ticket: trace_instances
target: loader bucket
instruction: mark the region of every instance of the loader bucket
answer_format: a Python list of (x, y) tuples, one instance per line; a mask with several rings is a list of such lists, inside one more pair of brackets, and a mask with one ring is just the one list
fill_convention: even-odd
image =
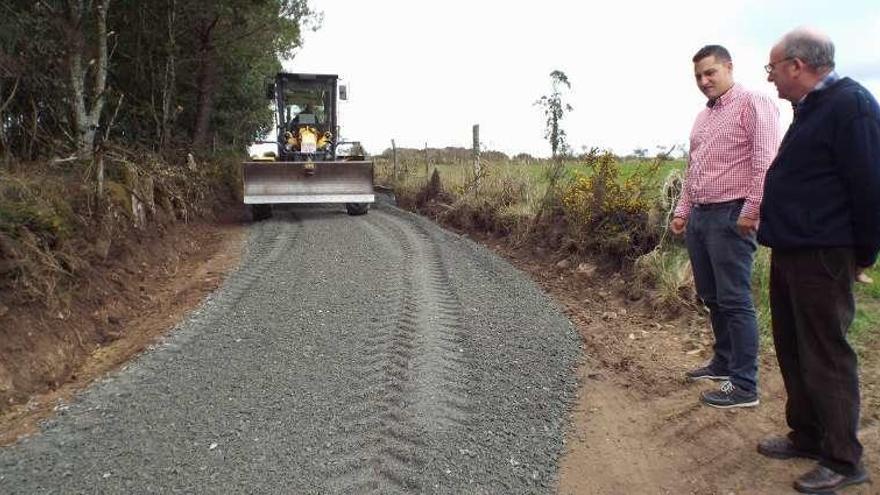
[(243, 162), (244, 204), (320, 203), (371, 203), (375, 201), (373, 182), (373, 163), (369, 161), (328, 161), (306, 162)]

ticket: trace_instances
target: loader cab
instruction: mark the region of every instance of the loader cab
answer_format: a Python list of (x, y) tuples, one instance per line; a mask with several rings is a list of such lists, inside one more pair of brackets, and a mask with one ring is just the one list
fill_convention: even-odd
[(278, 73), (274, 85), (274, 96), (277, 110), (279, 155), (284, 161), (317, 160), (321, 161), (334, 160), (336, 155), (335, 146), (336, 140), (337, 86), (338, 76), (322, 74), (302, 74)]
[(338, 139), (337, 99), (345, 99), (338, 84), (338, 76), (326, 74), (279, 73), (266, 87), (267, 95), (274, 102), (277, 138), (267, 143), (276, 143), (278, 152), (264, 160), (254, 158), (242, 164), (242, 198), (244, 204), (250, 205), (254, 221), (272, 217), (273, 205), (317, 203), (344, 204), (349, 215), (364, 215), (375, 200), (373, 162), (365, 159), (363, 148), (358, 142), (344, 142)]
[(321, 104), (315, 104), (301, 101), (297, 103), (288, 103), (285, 112), (287, 117), (283, 120), (288, 122), (288, 129), (296, 125), (306, 125), (317, 126), (323, 129), (329, 126), (327, 116), (326, 107)]

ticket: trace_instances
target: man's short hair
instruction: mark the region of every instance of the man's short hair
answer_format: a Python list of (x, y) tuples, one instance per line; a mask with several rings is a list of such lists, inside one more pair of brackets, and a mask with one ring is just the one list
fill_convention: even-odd
[(834, 55), (834, 44), (825, 36), (806, 29), (797, 29), (784, 36), (782, 40), (782, 46), (785, 58), (798, 58), (806, 64), (814, 69), (835, 68)]
[(695, 54), (692, 60), (695, 64), (696, 63), (705, 58), (710, 56), (714, 56), (718, 62), (731, 62), (732, 58), (728, 50), (720, 45), (706, 45)]

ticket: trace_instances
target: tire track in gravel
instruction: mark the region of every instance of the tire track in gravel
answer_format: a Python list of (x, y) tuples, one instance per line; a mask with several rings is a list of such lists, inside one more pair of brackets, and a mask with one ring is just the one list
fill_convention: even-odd
[(253, 225), (240, 269), (158, 348), (143, 354), (130, 367), (94, 385), (44, 427), (43, 433), (0, 452), (0, 493), (438, 493), (552, 493), (569, 403), (576, 385), (572, 371), (580, 345), (572, 327), (529, 280), (480, 247), (408, 213), (382, 205), (365, 217), (352, 218), (335, 208), (282, 208), (275, 219)]
[(345, 456), (343, 472), (339, 477), (346, 493), (378, 493), (423, 491), (419, 476), (429, 462), (424, 453), (426, 436), (435, 437), (456, 428), (466, 428), (468, 423), (467, 391), (462, 379), (468, 364), (458, 355), (463, 351), (458, 333), (461, 329), (461, 306), (450, 285), (449, 276), (437, 246), (422, 227), (386, 213), (374, 212), (363, 224), (374, 238), (393, 242), (386, 250), (399, 258), (399, 270), (388, 282), (380, 307), (385, 308), (371, 317), (359, 369), (363, 370), (361, 386), (350, 399), (365, 402), (365, 406), (344, 420), (343, 428), (353, 436), (348, 447), (355, 452)]
[(421, 428), (435, 435), (449, 429), (467, 427), (469, 407), (467, 400), (467, 391), (461, 378), (469, 364), (460, 355), (463, 351), (460, 339), (462, 310), (450, 284), (449, 275), (437, 245), (420, 225), (407, 222), (393, 215), (382, 213), (383, 219), (392, 223), (394, 234), (404, 248), (403, 265), (400, 275), (403, 280), (404, 293), (403, 311), (399, 327), (400, 345), (411, 343), (420, 351), (414, 354), (411, 360), (414, 401), (412, 415)]
[[(241, 263), (234, 276), (227, 277), (226, 289), (217, 295), (210, 296), (197, 311), (190, 315), (189, 319), (201, 326), (209, 327), (212, 323), (227, 317), (229, 313), (244, 296), (248, 294), (249, 289), (279, 264), (283, 255), (288, 252), (301, 233), (302, 227), (298, 217), (292, 213), (287, 216), (288, 220), (268, 220), (254, 225), (247, 241), (247, 248)], [(164, 337), (158, 345), (175, 352), (188, 340), (185, 336), (176, 335), (172, 344), (170, 335)]]

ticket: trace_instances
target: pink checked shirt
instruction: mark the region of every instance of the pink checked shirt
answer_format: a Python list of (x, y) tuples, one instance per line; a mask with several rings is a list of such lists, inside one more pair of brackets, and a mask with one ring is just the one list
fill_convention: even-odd
[(689, 163), (682, 194), (674, 213), (676, 217), (687, 218), (693, 204), (717, 203), (746, 198), (740, 216), (758, 220), (765, 174), (775, 156), (780, 142), (779, 121), (779, 110), (769, 97), (746, 90), (735, 83), (726, 93), (717, 99), (714, 106), (705, 108), (697, 117), (691, 133)]

